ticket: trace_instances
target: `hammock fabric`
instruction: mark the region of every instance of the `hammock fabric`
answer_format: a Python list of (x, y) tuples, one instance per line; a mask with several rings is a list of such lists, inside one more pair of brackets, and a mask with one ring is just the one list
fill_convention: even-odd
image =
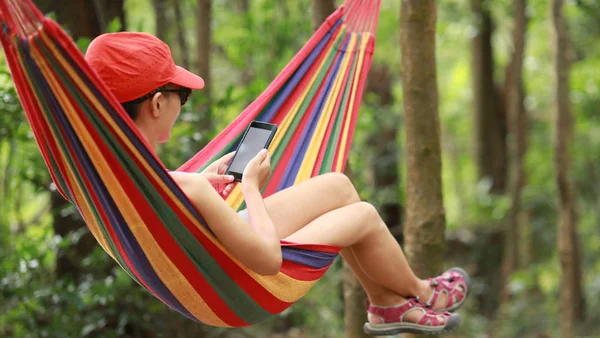
[[(261, 276), (250, 270), (228, 253), (211, 232), (197, 210), (170, 177), (166, 169), (145, 142), (119, 103), (86, 63), (81, 53), (59, 25), (42, 15), (30, 0), (0, 0), (1, 41), (18, 94), (40, 150), (53, 180), (61, 194), (75, 205), (102, 248), (138, 283), (171, 308), (190, 318), (213, 326), (238, 327), (253, 324), (283, 311), (304, 295), (329, 267), (338, 254), (339, 247), (281, 242), (284, 260), (280, 273), (274, 276)], [(315, 33), (266, 90), (211, 142), (178, 170), (197, 173), (214, 160), (235, 149), (243, 131), (253, 119), (279, 124), (279, 130), (269, 150), (272, 156), (273, 173), (264, 192), (265, 197), (314, 176), (329, 172), (343, 172), (346, 163), (366, 77), (370, 66), (375, 43), (374, 36), (379, 10), (380, 0), (347, 0)], [(236, 211), (244, 207), (239, 188), (226, 199)]]

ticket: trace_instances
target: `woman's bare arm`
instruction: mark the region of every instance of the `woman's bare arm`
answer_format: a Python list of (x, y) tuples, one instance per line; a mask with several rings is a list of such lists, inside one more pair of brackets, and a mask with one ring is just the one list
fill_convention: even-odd
[(281, 266), (282, 260), (281, 246), (274, 226), (269, 216), (259, 191), (252, 192), (252, 188), (245, 189), (244, 195), (246, 199), (247, 207), (251, 219), (249, 224), (241, 217), (222, 199), (203, 175), (194, 173), (172, 172), (170, 174), (199, 211), (209, 227), (228, 251), (250, 269), (260, 274), (267, 275), (277, 274)]

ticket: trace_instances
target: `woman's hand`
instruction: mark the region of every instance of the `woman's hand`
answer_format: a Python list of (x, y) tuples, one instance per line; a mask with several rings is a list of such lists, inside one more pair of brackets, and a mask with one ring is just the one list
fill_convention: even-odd
[(242, 184), (243, 188), (251, 188), (259, 190), (265, 185), (270, 175), (270, 156), (267, 150), (263, 149), (249, 162), (245, 169), (243, 173), (242, 180)]
[(230, 175), (224, 175), (228, 168), (228, 165), (236, 152), (230, 152), (214, 162), (209, 166), (202, 172), (203, 175), (215, 189), (218, 193), (227, 196), (233, 189), (235, 185), (234, 177)]

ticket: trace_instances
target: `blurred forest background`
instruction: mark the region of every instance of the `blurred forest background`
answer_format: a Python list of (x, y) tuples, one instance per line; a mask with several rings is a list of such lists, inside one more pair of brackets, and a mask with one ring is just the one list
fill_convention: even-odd
[[(445, 250), (431, 264), (439, 274), (441, 266), (463, 265), (474, 277), (473, 292), (463, 311), (464, 324), (449, 337), (600, 337), (600, 152), (600, 2), (591, 0), (473, 0), (383, 0), (373, 63), (361, 109), (350, 160), (351, 176), (363, 198), (375, 204), (401, 244), (411, 237), (411, 228), (403, 227), (411, 212), (407, 192), (412, 169), (406, 166), (411, 155), (408, 119), (439, 121), (444, 224), (436, 229), (423, 227), (424, 238), (445, 227)], [(102, 251), (72, 208), (56, 192), (34, 142), (2, 56), (0, 63), (0, 337), (359, 337), (366, 317), (361, 291), (340, 260), (304, 299), (276, 318), (253, 327), (233, 330), (211, 328), (188, 320), (169, 309), (137, 285)], [(130, 30), (154, 33), (171, 46), (176, 62), (204, 76), (209, 86), (193, 95), (176, 126), (173, 139), (161, 148), (160, 155), (169, 168), (177, 168), (258, 96), (338, 3), (330, 0), (34, 0), (37, 6), (67, 29), (83, 52), (92, 38), (106, 31)], [(438, 102), (433, 102), (433, 112), (407, 100), (409, 79), (403, 79), (403, 66), (421, 62), (413, 59), (422, 46), (417, 39), (404, 39), (401, 28), (416, 29), (401, 23), (402, 6), (422, 4), (427, 18), (435, 18)]]

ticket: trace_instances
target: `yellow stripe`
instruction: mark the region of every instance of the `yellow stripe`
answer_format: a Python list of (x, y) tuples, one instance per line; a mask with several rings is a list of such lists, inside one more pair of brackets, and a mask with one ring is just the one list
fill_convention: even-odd
[[(233, 261), (237, 264), (249, 275), (261, 284), (274, 295), (284, 301), (292, 302), (304, 295), (315, 282), (298, 281), (281, 273), (275, 276), (260, 276), (239, 263), (237, 259), (229, 254), (223, 247), (193, 216), (150, 166), (109, 114), (103, 107), (95, 96), (74, 70), (69, 68), (68, 64), (52, 44), (45, 32), (42, 32), (41, 37), (54, 55), (63, 66), (66, 71), (86, 97), (98, 115), (105, 117), (106, 122), (113, 130), (125, 148), (130, 150), (135, 158), (148, 170), (149, 175), (148, 179), (153, 180), (159, 188), (169, 199), (173, 201), (181, 213), (186, 217), (206, 236)], [(175, 266), (169, 265), (170, 261), (166, 259), (167, 265), (164, 269), (157, 269), (160, 278), (190, 312), (195, 313), (187, 307), (189, 303), (196, 303), (196, 301), (182, 301), (183, 297), (189, 299), (189, 294), (182, 294), (178, 291), (182, 288), (190, 290), (190, 286), (180, 285), (176, 286), (172, 283), (182, 283), (179, 279), (168, 284), (164, 274), (173, 275), (170, 273), (177, 270)], [(285, 119), (286, 125), (285, 132), (291, 124), (293, 117), (298, 111), (309, 90), (316, 78), (316, 73), (309, 85)], [(140, 244), (146, 244), (149, 248), (142, 248), (145, 252), (152, 251), (154, 259), (164, 260), (165, 254), (158, 248), (151, 248), (152, 244), (157, 245), (149, 234), (151, 241), (135, 236)], [(133, 229), (143, 225), (129, 220), (134, 215), (127, 215), (127, 223)], [(284, 131), (279, 138), (270, 149), (276, 149), (282, 139)], [(293, 284), (297, 287), (296, 291), (280, 286)], [(114, 177), (102, 178), (106, 182), (117, 179)], [(200, 319), (206, 322), (205, 316), (194, 314)], [(320, 72), (326, 57), (318, 68)], [(119, 185), (118, 191), (123, 192)], [(92, 158), (96, 156), (102, 154), (95, 154)], [(210, 325), (219, 325), (215, 323)]]
[(335, 169), (336, 172), (341, 172), (343, 164), (343, 160), (345, 156), (345, 150), (347, 141), (348, 143), (348, 138), (350, 126), (350, 122), (352, 117), (352, 112), (354, 109), (355, 99), (356, 95), (364, 58), (367, 43), (370, 37), (370, 34), (366, 33), (361, 37), (361, 43), (360, 48), (358, 52), (358, 60), (353, 82), (349, 104), (344, 124), (344, 128), (343, 132), (341, 136), (340, 150)]
[[(326, 131), (338, 97), (349, 62), (352, 53), (346, 53), (343, 59), (332, 89), (321, 114), (319, 121), (311, 139), (310, 143), (295, 181), (296, 184), (301, 182), (310, 178), (313, 170), (315, 166), (319, 151), (324, 141)], [(356, 40), (355, 35), (351, 35), (347, 50), (353, 50)]]
[(32, 56), (36, 61), (65, 112), (67, 117), (80, 139), (93, 164), (116, 204), (137, 241), (141, 247), (153, 268), (161, 280), (193, 316), (210, 325), (219, 326), (227, 326), (221, 319), (217, 317), (191, 285), (162, 250), (149, 232), (137, 210), (129, 207), (131, 202), (127, 196), (126, 192), (104, 158), (102, 153), (87, 131), (85, 126), (66, 96), (59, 86), (57, 80), (44, 63), (42, 57), (36, 50), (32, 48)]
[(253, 278), (279, 299), (283, 301), (292, 303), (303, 297), (318, 280), (314, 281), (305, 281), (297, 280), (282, 273), (272, 276), (268, 276), (254, 275)]
[[(79, 192), (83, 190), (73, 175), (73, 173), (66, 159), (67, 157), (60, 146), (56, 142), (57, 138), (60, 137), (55, 134), (53, 129), (49, 127), (50, 122), (45, 114), (41, 114), (41, 118), (43, 118), (48, 126), (48, 130), (52, 133), (53, 139), (46, 141), (54, 143), (59, 152), (58, 154), (51, 154), (54, 160), (62, 164), (63, 167), (67, 168), (65, 179), (68, 183), (68, 187), (76, 187), (72, 192), (79, 208), (80, 208), (83, 219), (92, 234), (104, 250), (116, 261), (114, 254), (101, 231), (96, 219), (91, 211), (90, 205), (87, 202), (86, 198)], [(38, 110), (42, 112), (45, 111), (41, 103), (44, 98), (37, 97), (37, 92), (33, 90), (31, 92), (36, 98), (35, 103), (38, 107)], [(25, 69), (20, 53), (16, 53), (21, 69)], [(24, 73), (24, 77), (28, 84), (29, 88), (33, 89), (34, 87), (26, 73)]]
[[(150, 167), (149, 174), (153, 178), (169, 197), (193, 223), (199, 230), (203, 233), (223, 252), (249, 275), (260, 283), (270, 292), (276, 297), (287, 302), (288, 291), (272, 287), (272, 284), (265, 282), (265, 277), (257, 274), (240, 263), (238, 259), (232, 256), (212, 234), (208, 233), (202, 225), (188, 211), (181, 202)], [(138, 159), (142, 163), (148, 166), (147, 162), (127, 138), (127, 137), (116, 123), (112, 119), (108, 113), (74, 70), (64, 66), (66, 63), (62, 56), (50, 42), (45, 34), (39, 35), (45, 40), (45, 44), (50, 47), (52, 53), (57, 58), (69, 75), (77, 85), (84, 93), (89, 101), (95, 107), (95, 112), (102, 116), (106, 116), (106, 121), (113, 127), (117, 135), (122, 139), (124, 146), (127, 146)], [(273, 279), (275, 283), (280, 283), (281, 279), (290, 283), (295, 280), (281, 273), (275, 276), (266, 277)], [(176, 295), (179, 301), (187, 307), (188, 301), (184, 301)], [(202, 321), (208, 323), (207, 321), (200, 316), (197, 317)], [(167, 287), (175, 294), (173, 287)], [(164, 281), (164, 277), (159, 274), (159, 278)], [(294, 294), (290, 297), (297, 299)], [(284, 298), (279, 297), (280, 292)], [(167, 256), (163, 252), (161, 256)], [(170, 271), (176, 271), (175, 267)], [(139, 241), (140, 245), (145, 243)], [(269, 284), (264, 286), (263, 282)], [(127, 223), (131, 228), (131, 223)], [(299, 281), (303, 284), (308, 283)], [(194, 304), (194, 300), (190, 303)], [(303, 287), (300, 290), (307, 288)]]
[[(273, 154), (275, 150), (279, 146), (292, 123), (294, 119), (317, 79), (327, 60), (331, 53), (333, 53), (333, 48), (330, 48), (324, 58), (322, 59), (320, 64), (302, 93), (290, 109), (282, 123), (278, 128), (278, 131), (273, 140), (269, 148), (269, 153)], [(243, 198), (240, 185), (237, 185), (227, 198), (227, 202), (233, 209), (237, 210), (243, 202)], [(337, 32), (334, 38), (334, 43), (343, 36), (344, 26), (342, 29)], [(301, 132), (298, 129), (291, 132)]]

